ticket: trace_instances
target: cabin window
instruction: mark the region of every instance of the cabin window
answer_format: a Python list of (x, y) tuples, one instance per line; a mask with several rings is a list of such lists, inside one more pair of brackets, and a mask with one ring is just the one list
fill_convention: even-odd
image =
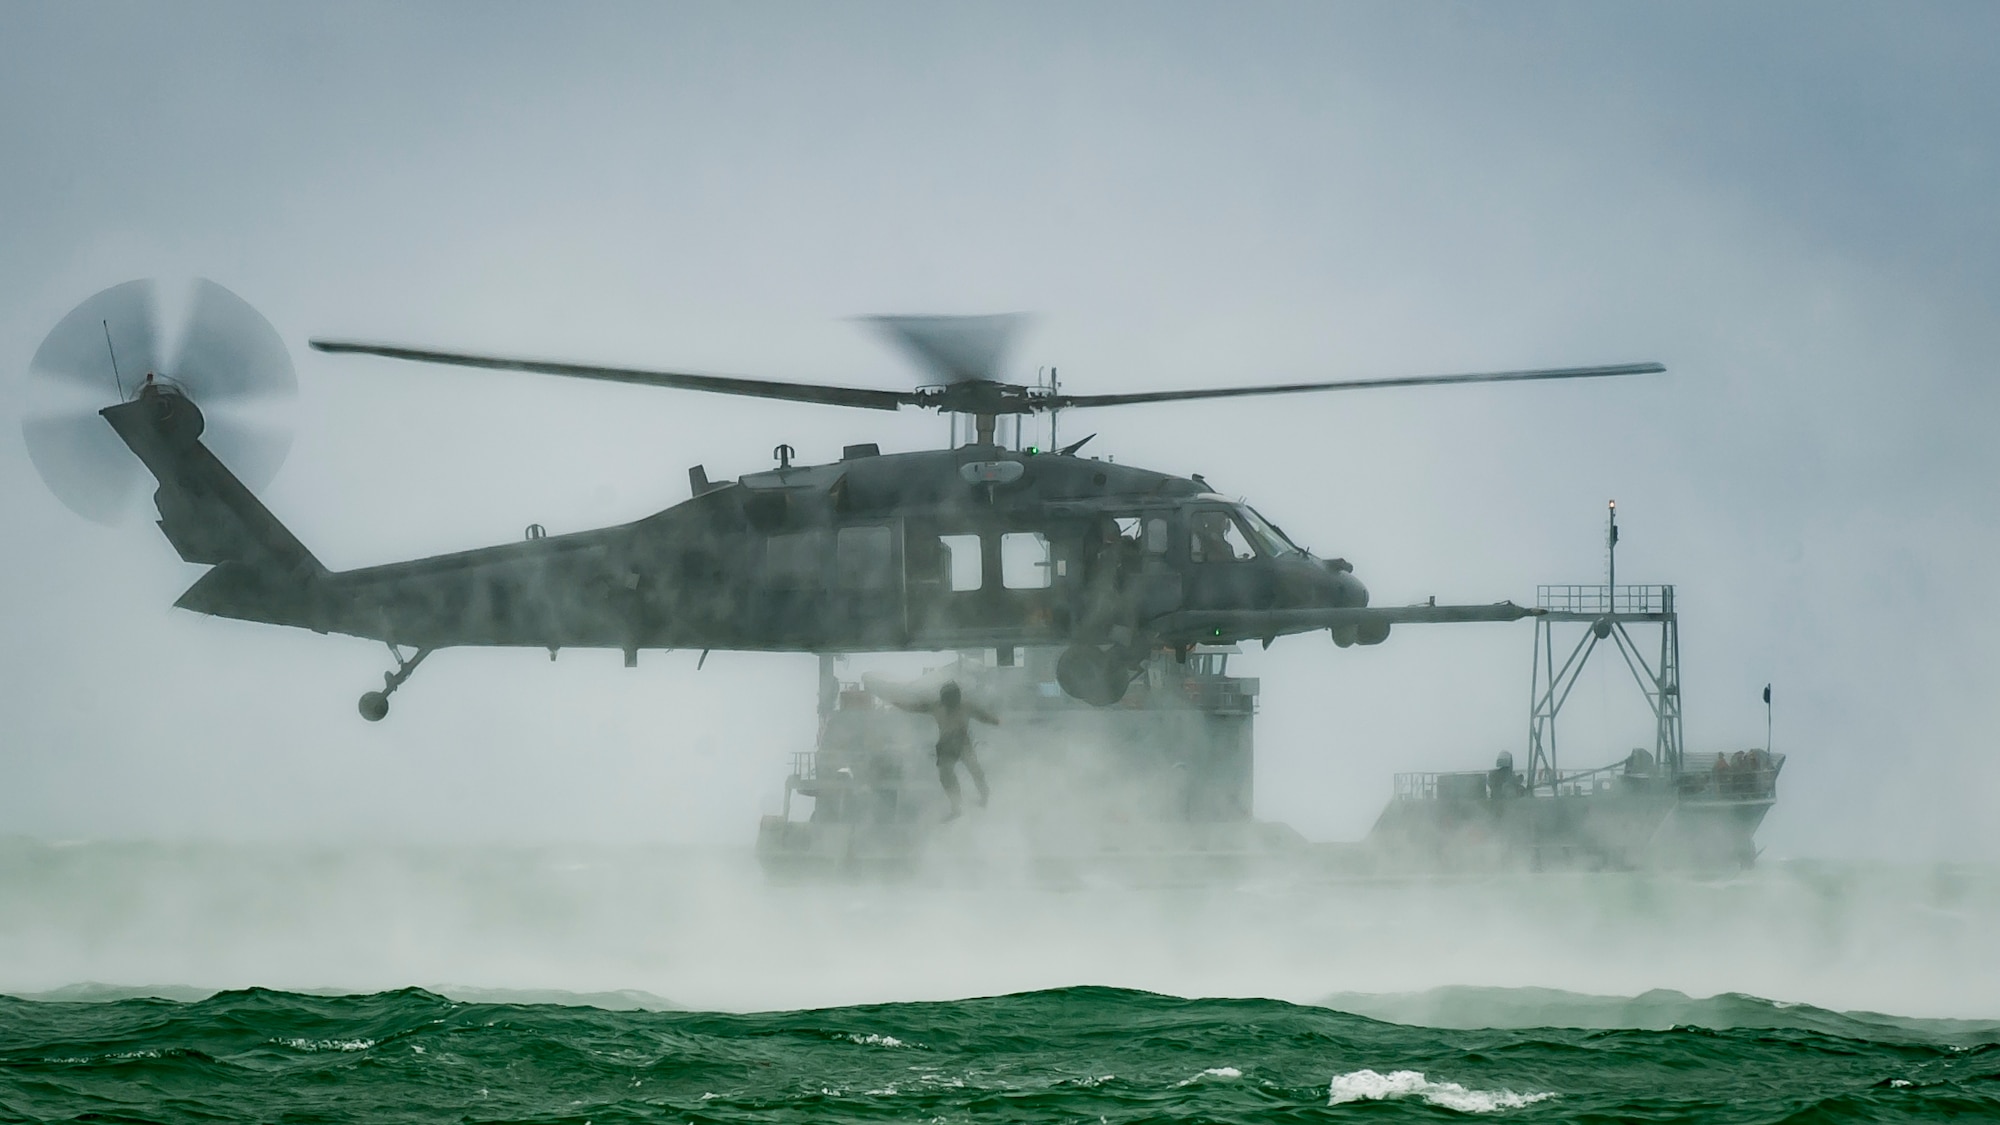
[(1193, 518), (1190, 545), (1190, 561), (1198, 563), (1207, 563), (1249, 560), (1257, 556), (1249, 538), (1235, 519), (1227, 512), (1215, 509), (1197, 511)]
[(1161, 517), (1152, 517), (1145, 522), (1143, 543), (1146, 554), (1163, 555), (1167, 553), (1169, 542), (1169, 532), (1167, 520)]
[(824, 535), (819, 532), (795, 532), (770, 535), (766, 540), (765, 563), (766, 580), (780, 587), (800, 587), (817, 586), (820, 582), (821, 565), (824, 554)]
[(837, 581), (841, 588), (851, 590), (880, 590), (894, 585), (892, 528), (885, 525), (842, 527), (836, 532), (835, 559)]
[(983, 586), (983, 575), (980, 538), (977, 534), (952, 534), (939, 536), (939, 541), (944, 550), (944, 572), (950, 591), (959, 592), (978, 590)]
[(1052, 583), (1051, 549), (1047, 538), (1039, 532), (1010, 532), (1000, 536), (1002, 584), (1006, 589), (1027, 590), (1048, 588)]

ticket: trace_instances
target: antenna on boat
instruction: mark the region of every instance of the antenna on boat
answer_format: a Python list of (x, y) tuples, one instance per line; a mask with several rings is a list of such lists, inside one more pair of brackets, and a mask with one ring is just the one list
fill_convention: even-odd
[(1608, 503), (1607, 558), (1607, 590), (1610, 607), (1615, 608), (1616, 593), (1615, 572), (1615, 553), (1618, 540), (1618, 531), (1616, 523), (1616, 500), (1611, 498)]

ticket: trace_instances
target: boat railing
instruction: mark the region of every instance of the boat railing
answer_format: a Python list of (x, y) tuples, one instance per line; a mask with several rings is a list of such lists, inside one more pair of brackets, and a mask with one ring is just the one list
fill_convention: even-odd
[(1394, 797), (1398, 800), (1422, 800), (1472, 798), (1485, 798), (1488, 793), (1488, 774), (1483, 771), (1425, 771), (1397, 773), (1394, 777)]
[(789, 786), (796, 789), (820, 789), (836, 787), (873, 786), (881, 787), (887, 779), (867, 769), (852, 755), (835, 751), (827, 753), (811, 751), (793, 753)]
[[(1486, 798), (1491, 797), (1492, 770), (1459, 771), (1408, 772), (1395, 775), (1395, 797), (1402, 800)], [(1520, 773), (1515, 774), (1517, 796), (1540, 792), (1564, 795), (1575, 795), (1608, 789), (1623, 772), (1622, 764), (1583, 770), (1542, 770), (1532, 779)]]
[(1611, 614), (1662, 614), (1675, 612), (1674, 586), (1670, 585), (1650, 585), (1559, 584), (1537, 586), (1537, 608), (1554, 613), (1594, 615)]
[[(1675, 786), (1681, 798), (1725, 801), (1774, 799), (1776, 779), (1786, 756), (1755, 751), (1732, 754), (1690, 754)], [(1606, 766), (1575, 770), (1542, 770), (1533, 778), (1517, 775), (1525, 788), (1525, 795), (1579, 796), (1620, 787), (1649, 788), (1668, 784), (1667, 775), (1632, 769), (1626, 760)], [(1394, 797), (1398, 800), (1490, 799), (1492, 770), (1406, 772), (1395, 774)]]
[(1775, 799), (1776, 780), (1785, 760), (1785, 755), (1754, 750), (1732, 753), (1688, 754), (1680, 782), (1680, 794), (1685, 798), (1722, 801)]
[(1626, 762), (1580, 770), (1542, 770), (1530, 788), (1544, 788), (1557, 795), (1578, 795), (1610, 789), (1617, 778), (1637, 776), (1627, 772)]

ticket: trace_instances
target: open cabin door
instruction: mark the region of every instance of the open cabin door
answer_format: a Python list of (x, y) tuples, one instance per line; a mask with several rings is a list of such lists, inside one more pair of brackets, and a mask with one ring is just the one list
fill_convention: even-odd
[(1098, 517), (1081, 550), (1081, 579), (1070, 591), (1072, 615), (1077, 624), (1075, 640), (1095, 645), (1114, 640), (1118, 629), (1139, 627), (1147, 620), (1181, 607), (1184, 586), (1179, 561), (1174, 552), (1177, 519), (1171, 510), (1135, 510), (1124, 512), (1108, 512)]

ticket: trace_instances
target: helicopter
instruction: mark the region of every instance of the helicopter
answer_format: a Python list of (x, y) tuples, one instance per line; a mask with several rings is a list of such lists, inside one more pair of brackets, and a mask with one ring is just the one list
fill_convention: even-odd
[[(795, 464), (790, 446), (776, 447), (776, 467), (723, 481), (690, 467), (688, 498), (632, 523), (554, 536), (531, 524), (520, 541), (349, 571), (331, 572), (258, 500), (289, 440), (241, 419), (242, 407), (281, 401), (297, 388), (287, 349), (275, 329), (239, 296), (198, 280), (177, 356), (164, 358), (155, 282), (131, 281), (90, 297), (55, 325), (30, 364), (31, 374), (75, 392), (117, 391), (115, 403), (23, 421), (30, 457), (55, 495), (84, 516), (107, 520), (138, 476), (130, 457), (105, 445), (103, 422), (154, 479), (159, 528), (184, 560), (210, 567), (174, 604), (202, 614), (381, 640), (397, 665), (357, 705), (371, 723), (387, 716), (390, 698), (432, 652), (462, 646), (618, 649), (631, 667), (642, 650), (849, 652), (990, 649), (1004, 666), (1022, 646), (1060, 647), (1056, 679), (1065, 693), (1098, 707), (1116, 704), (1154, 653), (1325, 630), (1338, 646), (1382, 644), (1397, 624), (1520, 620), (1536, 611), (1510, 603), (1376, 607), (1348, 561), (1314, 556), (1249, 504), (1226, 498), (1203, 480), (1082, 456), (1090, 437), (1048, 451), (1020, 444), (1020, 418), (1077, 409), (1327, 391), (1631, 376), (1665, 371), (1654, 363), (1102, 394), (1067, 394), (1055, 379), (1027, 386), (995, 377), (1021, 316), (874, 317), (872, 321), (925, 369), (929, 380), (905, 391), (557, 362), (344, 340), (311, 339), (316, 351), (879, 410), (925, 408), (954, 416), (954, 441), (946, 448), (884, 454), (875, 444), (850, 444), (833, 464)], [(998, 440), (1000, 419), (1015, 418), (1013, 447)]]

